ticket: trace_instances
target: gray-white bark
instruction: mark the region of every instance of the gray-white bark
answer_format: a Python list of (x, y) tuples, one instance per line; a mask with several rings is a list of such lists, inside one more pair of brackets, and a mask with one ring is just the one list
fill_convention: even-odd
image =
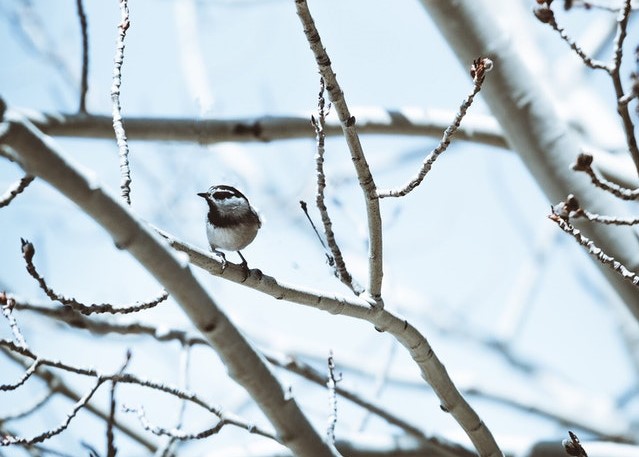
[[(571, 170), (571, 166), (580, 151), (581, 144), (558, 114), (554, 102), (527, 67), (523, 56), (518, 53), (512, 37), (517, 31), (505, 29), (496, 19), (490, 3), (484, 0), (466, 0), (451, 2), (432, 0), (421, 0), (422, 4), (431, 16), (463, 65), (468, 68), (473, 60), (480, 56), (490, 57), (494, 62), (494, 68), (487, 79), (482, 92), (484, 99), (502, 128), (509, 144), (520, 156), (552, 204), (561, 201), (570, 193), (575, 194), (584, 207), (597, 213), (627, 216), (627, 210), (611, 195), (603, 193), (592, 186), (588, 178)], [(633, 271), (639, 271), (639, 241), (632, 228), (585, 224), (581, 228), (601, 248)], [(607, 267), (599, 265), (603, 273), (636, 318), (639, 318), (639, 290)]]
[(109, 233), (118, 247), (131, 253), (165, 288), (182, 307), (220, 356), (227, 368), (230, 376), (245, 388), (273, 424), (281, 441), (296, 455), (313, 457), (318, 456), (334, 457), (339, 454), (319, 436), (290, 394), (284, 389), (275, 377), (264, 358), (259, 354), (230, 321), (196, 279), (189, 268), (188, 257), (178, 255), (146, 224), (138, 219), (133, 212), (105, 191), (100, 184), (74, 164), (64, 158), (51, 139), (43, 135), (28, 121), (8, 113), (0, 127), (0, 143), (7, 145), (18, 155), (17, 160), (27, 172), (45, 180), (79, 206)]

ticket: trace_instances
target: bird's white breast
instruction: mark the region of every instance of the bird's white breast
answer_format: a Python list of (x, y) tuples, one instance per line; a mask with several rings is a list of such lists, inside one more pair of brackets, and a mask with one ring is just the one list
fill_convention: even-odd
[(212, 247), (218, 248), (223, 250), (232, 251), (238, 251), (243, 249), (254, 240), (260, 227), (256, 224), (239, 224), (231, 228), (227, 227), (217, 227), (207, 222), (207, 238)]

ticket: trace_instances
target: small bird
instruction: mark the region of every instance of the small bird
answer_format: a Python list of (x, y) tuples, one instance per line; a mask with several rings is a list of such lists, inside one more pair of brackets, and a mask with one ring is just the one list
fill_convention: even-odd
[(242, 260), (242, 265), (247, 269), (247, 263), (240, 251), (250, 244), (254, 240), (261, 225), (260, 217), (251, 205), (245, 195), (235, 188), (227, 185), (214, 185), (206, 192), (196, 194), (205, 199), (209, 208), (206, 218), (206, 232), (211, 249), (223, 258), (223, 266), (227, 265), (225, 255), (219, 250), (232, 251), (237, 251)]

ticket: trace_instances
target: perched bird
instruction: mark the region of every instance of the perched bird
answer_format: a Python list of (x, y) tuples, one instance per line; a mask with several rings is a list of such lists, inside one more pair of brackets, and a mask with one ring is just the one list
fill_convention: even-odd
[(225, 255), (219, 250), (232, 251), (237, 251), (242, 260), (242, 264), (246, 269), (247, 263), (240, 251), (250, 244), (254, 240), (261, 225), (261, 221), (256, 211), (250, 204), (246, 196), (234, 187), (226, 185), (215, 185), (206, 192), (196, 194), (205, 199), (209, 208), (206, 218), (206, 232), (211, 249), (221, 256), (225, 266), (226, 262)]

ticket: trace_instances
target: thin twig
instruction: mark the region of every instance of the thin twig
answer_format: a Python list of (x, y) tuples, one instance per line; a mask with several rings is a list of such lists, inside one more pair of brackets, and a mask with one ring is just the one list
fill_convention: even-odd
[(83, 0), (76, 0), (78, 18), (80, 23), (82, 39), (82, 64), (81, 83), (80, 92), (79, 113), (87, 113), (86, 104), (86, 98), (88, 90), (88, 76), (89, 56), (88, 45), (89, 47), (88, 38), (88, 26), (87, 17), (84, 9)]
[(363, 290), (360, 285), (356, 283), (347, 268), (340, 248), (336, 241), (332, 226), (332, 222), (325, 203), (325, 198), (326, 178), (324, 168), (325, 140), (325, 134), (324, 130), (326, 117), (331, 106), (326, 106), (324, 95), (325, 91), (325, 82), (323, 78), (320, 78), (320, 90), (318, 96), (318, 115), (317, 119), (312, 115), (311, 122), (315, 130), (317, 142), (316, 163), (316, 176), (317, 180), (316, 197), (316, 205), (319, 211), (324, 228), (325, 237), (331, 252), (336, 276), (357, 295), (361, 294)]
[(17, 344), (23, 347), (28, 347), (25, 339), (21, 332), (19, 327), (12, 313), (15, 305), (15, 301), (11, 296), (7, 296), (5, 292), (0, 292), (0, 304), (2, 309), (2, 313), (7, 320), (13, 334), (15, 340)]
[(84, 397), (81, 398), (74, 406), (72, 410), (67, 416), (65, 420), (57, 427), (30, 438), (24, 438), (6, 435), (0, 438), (0, 446), (18, 445), (30, 445), (42, 442), (50, 438), (63, 432), (77, 415), (80, 410), (83, 409), (98, 389), (106, 380), (100, 377), (98, 377), (95, 384)]
[(581, 208), (577, 199), (573, 194), (569, 194), (565, 201), (554, 207), (555, 213), (567, 220), (571, 219), (584, 218), (592, 222), (601, 223), (607, 225), (635, 225), (639, 224), (639, 218), (626, 218), (600, 215)]
[(613, 63), (610, 72), (617, 100), (617, 111), (621, 118), (629, 151), (639, 174), (639, 148), (635, 134), (633, 122), (628, 108), (628, 104), (622, 102), (625, 95), (621, 78), (621, 67), (623, 56), (623, 44), (627, 35), (627, 27), (631, 10), (631, 0), (625, 0), (623, 8), (620, 10), (618, 20), (618, 31), (614, 41), (614, 54)]
[(226, 425), (233, 425), (246, 430), (250, 433), (266, 437), (278, 442), (278, 438), (270, 432), (263, 429), (262, 428), (244, 421), (238, 418), (225, 415), (220, 416), (220, 420), (212, 427), (197, 433), (188, 433), (174, 428), (168, 429), (151, 424), (147, 418), (143, 407), (136, 408), (132, 407), (124, 406), (123, 411), (129, 413), (135, 413), (144, 429), (158, 436), (168, 436), (174, 439), (182, 441), (203, 439), (218, 433)]
[(21, 411), (17, 411), (0, 417), (0, 423), (4, 424), (10, 421), (17, 420), (28, 416), (32, 414), (39, 409), (49, 401), (53, 398), (54, 391), (47, 391), (41, 398), (36, 401), (30, 406)]
[(593, 155), (586, 153), (580, 153), (576, 161), (572, 166), (572, 169), (576, 171), (584, 172), (591, 178), (591, 182), (597, 187), (601, 189), (609, 192), (619, 198), (625, 200), (635, 200), (639, 199), (639, 189), (628, 189), (605, 179), (597, 174), (592, 167), (593, 159)]
[(40, 287), (51, 300), (57, 301), (84, 315), (88, 315), (96, 313), (125, 314), (133, 313), (152, 308), (160, 304), (168, 298), (168, 292), (164, 291), (156, 298), (148, 302), (141, 303), (133, 306), (117, 307), (110, 304), (95, 304), (87, 305), (79, 302), (75, 299), (66, 297), (50, 289), (43, 277), (37, 271), (33, 262), (33, 258), (35, 251), (33, 244), (26, 240), (21, 239), (23, 256), (25, 260), (28, 273), (39, 283)]
[[(116, 422), (115, 415), (117, 402), (116, 401), (115, 390), (116, 392), (117, 379), (111, 381), (110, 396), (110, 406), (106, 432), (107, 446), (107, 457), (116, 457), (117, 451), (114, 441), (115, 437), (113, 432), (114, 426)], [(131, 359), (132, 352), (128, 349), (127, 351), (124, 362), (118, 372), (119, 375), (123, 374), (127, 367)]]
[(473, 88), (471, 92), (463, 101), (458, 111), (452, 124), (447, 127), (440, 142), (437, 146), (425, 159), (416, 177), (411, 180), (402, 187), (398, 189), (382, 191), (378, 191), (379, 198), (390, 197), (399, 197), (407, 195), (421, 183), (439, 156), (448, 148), (453, 136), (458, 129), (467, 111), (473, 103), (474, 98), (480, 90), (485, 78), (485, 74), (492, 69), (493, 64), (491, 60), (486, 58), (479, 58), (474, 61), (471, 73), (473, 80)]
[(335, 443), (335, 429), (337, 421), (337, 397), (336, 390), (337, 382), (341, 380), (341, 376), (336, 376), (334, 359), (332, 350), (330, 351), (327, 364), (328, 368), (328, 375), (326, 385), (328, 392), (330, 413), (329, 411), (327, 430), (327, 441), (334, 445)]
[(359, 182), (365, 198), (369, 239), (369, 278), (367, 290), (375, 306), (380, 309), (384, 307), (381, 293), (383, 270), (382, 227), (379, 203), (375, 182), (363, 151), (355, 125), (357, 120), (351, 114), (343, 93), (331, 66), (331, 61), (322, 43), (318, 32), (305, 0), (295, 0), (296, 9), (303, 26), (305, 35), (316, 60), (320, 74), (325, 81), (330, 100), (338, 116), (351, 156)]
[(585, 65), (589, 67), (589, 68), (603, 70), (610, 74), (611, 67), (600, 61), (594, 59), (587, 55), (579, 45), (571, 38), (567, 34), (563, 28), (559, 27), (556, 21), (553, 10), (546, 5), (542, 5), (534, 10), (534, 14), (540, 21), (549, 25), (558, 33), (562, 40), (566, 42), (577, 55), (581, 58)]
[(127, 31), (130, 25), (128, 5), (127, 0), (119, 0), (121, 16), (121, 20), (118, 26), (118, 38), (116, 44), (116, 51), (114, 61), (113, 81), (111, 88), (112, 110), (113, 127), (119, 151), (121, 179), (121, 195), (129, 206), (131, 204), (130, 195), (130, 190), (131, 180), (128, 156), (129, 150), (126, 134), (122, 120), (120, 100), (120, 91), (122, 71), (122, 67), (124, 60), (124, 42)]
[(41, 363), (40, 359), (37, 357), (24, 373), (20, 379), (16, 383), (10, 384), (0, 384), (0, 391), (11, 391), (16, 389), (23, 385), (26, 381), (32, 377), (36, 372)]
[(587, 249), (588, 253), (594, 257), (603, 264), (606, 265), (618, 273), (625, 279), (634, 285), (639, 287), (639, 277), (636, 273), (631, 271), (613, 257), (608, 255), (600, 248), (595, 245), (593, 241), (583, 235), (581, 231), (572, 226), (569, 222), (556, 213), (554, 207), (551, 214), (547, 217), (553, 221), (565, 232), (569, 234), (581, 245)]
[[(146, 335), (160, 342), (176, 341), (185, 347), (197, 345), (209, 346), (206, 340), (196, 335), (189, 335), (185, 330), (165, 328), (161, 329), (148, 324), (136, 323), (130, 323), (126, 324), (95, 319), (88, 319), (73, 312), (68, 308), (63, 307), (55, 309), (26, 303), (22, 300), (14, 297), (16, 301), (16, 309), (35, 312), (51, 318), (57, 319), (74, 327), (88, 330), (93, 333), (102, 334), (115, 333), (129, 336), (134, 335)], [(399, 428), (409, 435), (421, 440), (431, 440), (420, 429), (395, 415), (390, 411), (362, 397), (359, 393), (341, 386), (336, 386), (336, 392), (342, 397), (354, 403), (391, 424)], [(287, 370), (319, 385), (325, 386), (327, 382), (327, 377), (311, 366), (291, 356), (285, 357), (275, 353), (264, 352), (266, 359), (272, 364)]]
[[(191, 350), (192, 346), (188, 344), (182, 344), (180, 354), (180, 378), (179, 385), (184, 390), (189, 390), (189, 376), (191, 356)], [(170, 435), (163, 446), (156, 452), (155, 457), (172, 457), (175, 453), (176, 444), (180, 441)], [(173, 430), (180, 430), (183, 426), (186, 410), (188, 403), (186, 400), (182, 400), (179, 408), (177, 422)]]
[(181, 344), (186, 346), (203, 345), (208, 345), (208, 342), (203, 338), (195, 334), (191, 334), (184, 330), (177, 329), (161, 328), (138, 322), (126, 323), (113, 322), (94, 318), (89, 319), (75, 312), (70, 308), (64, 306), (53, 308), (46, 306), (28, 303), (22, 299), (14, 297), (16, 303), (15, 308), (19, 310), (31, 311), (50, 318), (58, 320), (67, 324), (72, 327), (80, 329), (85, 329), (94, 334), (102, 335), (113, 333), (124, 335), (145, 335), (150, 336), (161, 342), (172, 341), (177, 341)]
[(335, 261), (331, 255), (327, 246), (319, 232), (310, 215), (308, 211), (308, 206), (306, 202), (302, 200), (299, 200), (300, 206), (306, 217), (322, 247), (325, 251), (325, 255), (326, 255), (329, 266), (333, 266)]
[[(75, 402), (79, 401), (81, 397), (74, 389), (67, 385), (64, 379), (54, 373), (48, 369), (40, 365), (34, 374), (46, 383), (51, 393), (59, 394)], [(156, 445), (141, 434), (126, 425), (116, 421), (115, 426), (125, 435), (152, 452), (156, 451)], [(6, 356), (26, 369), (30, 368), (30, 364), (27, 358), (33, 358), (13, 352), (11, 349), (0, 345), (0, 349)], [(88, 402), (86, 409), (100, 419), (106, 421), (108, 420), (108, 413)], [(42, 364), (40, 359), (36, 358), (39, 364), (43, 365), (47, 365), (50, 361), (43, 359)]]
[(35, 178), (35, 177), (30, 175), (26, 175), (7, 190), (4, 194), (0, 196), (0, 208), (9, 205), (14, 198), (19, 194), (22, 193)]
[(570, 439), (564, 439), (562, 442), (567, 455), (574, 457), (588, 457), (586, 451), (582, 446), (578, 437), (572, 431), (568, 431)]
[(536, 16), (541, 22), (549, 24), (576, 53), (581, 58), (585, 65), (593, 69), (600, 69), (609, 74), (613, 82), (617, 103), (617, 111), (621, 118), (629, 151), (638, 173), (639, 173), (639, 149), (634, 132), (634, 125), (629, 113), (628, 105), (629, 97), (625, 94), (621, 80), (620, 71), (623, 55), (623, 44), (627, 35), (627, 27), (631, 10), (631, 0), (624, 0), (623, 6), (619, 11), (617, 33), (614, 40), (614, 50), (612, 63), (608, 65), (602, 62), (593, 59), (585, 53), (577, 43), (567, 35), (564, 29), (558, 26), (552, 9), (546, 4), (533, 10)]
[[(598, 2), (590, 0), (575, 0), (571, 3), (573, 7), (579, 7), (583, 8), (587, 10), (593, 9), (597, 9), (610, 12), (615, 13), (619, 12), (620, 8), (619, 6), (613, 6), (609, 4), (603, 3)], [(637, 6), (633, 6), (633, 10), (637, 10)]]
[[(397, 416), (391, 411), (374, 402), (363, 397), (361, 393), (347, 388), (343, 386), (337, 385), (335, 391), (342, 397), (357, 405), (389, 423), (399, 428), (407, 434), (421, 440), (427, 440), (428, 438), (422, 430)], [(318, 385), (326, 386), (328, 379), (326, 375), (298, 358), (290, 355), (283, 355), (265, 350), (264, 354), (268, 361), (274, 365), (296, 374)]]
[(179, 399), (186, 400), (199, 406), (213, 414), (226, 424), (233, 425), (248, 430), (253, 433), (273, 439), (279, 442), (281, 441), (272, 433), (251, 424), (239, 417), (221, 410), (221, 408), (211, 405), (194, 393), (169, 385), (146, 379), (143, 379), (129, 373), (116, 373), (109, 375), (102, 374), (93, 368), (87, 368), (74, 366), (60, 361), (37, 357), (30, 349), (23, 348), (8, 340), (0, 339), (0, 347), (15, 354), (19, 354), (33, 360), (40, 360), (40, 365), (52, 367), (80, 375), (96, 378), (100, 383), (109, 382), (132, 384), (160, 391), (171, 395)]

